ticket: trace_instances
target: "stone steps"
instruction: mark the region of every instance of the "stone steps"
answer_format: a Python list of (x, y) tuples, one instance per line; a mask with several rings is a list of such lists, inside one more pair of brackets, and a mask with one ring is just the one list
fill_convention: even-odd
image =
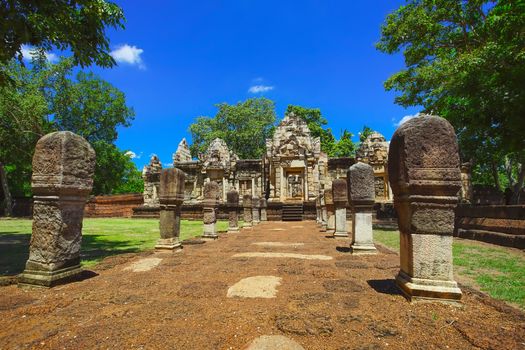
[(303, 219), (303, 215), (304, 209), (302, 204), (283, 204), (282, 211), (282, 221), (302, 221)]

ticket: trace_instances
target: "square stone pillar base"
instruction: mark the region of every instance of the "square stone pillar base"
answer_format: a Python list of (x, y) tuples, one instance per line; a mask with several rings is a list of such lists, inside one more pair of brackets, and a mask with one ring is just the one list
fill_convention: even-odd
[(240, 231), (238, 230), (240, 230), (238, 226), (236, 227), (229, 227), (227, 232), (230, 233), (236, 233)]
[(182, 249), (182, 245), (178, 238), (168, 238), (164, 239), (162, 238), (157, 241), (157, 242), (154, 249), (164, 251), (168, 250), (169, 251), (173, 251)]
[(458, 303), (462, 296), (462, 293), (455, 281), (432, 280), (415, 278), (411, 277), (403, 271), (399, 271), (395, 281), (407, 299), (412, 302), (421, 301), (439, 301), (447, 303)]
[(214, 240), (218, 238), (218, 236), (216, 228), (216, 223), (212, 223), (210, 224), (204, 224), (204, 232), (202, 238), (202, 239), (207, 240)]
[(38, 287), (49, 288), (70, 282), (76, 281), (81, 279), (82, 269), (79, 264), (65, 268), (51, 271), (26, 268), (23, 273), (18, 276), (18, 286), (23, 288), (34, 287)]
[(356, 243), (355, 243), (351, 245), (350, 249), (352, 254), (355, 255), (370, 255), (377, 254), (378, 252), (376, 248), (373, 244), (371, 245), (360, 245)]

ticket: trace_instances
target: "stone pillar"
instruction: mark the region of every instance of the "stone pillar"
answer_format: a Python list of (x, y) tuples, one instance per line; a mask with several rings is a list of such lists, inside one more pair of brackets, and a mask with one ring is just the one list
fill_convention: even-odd
[(173, 168), (169, 168), (161, 170), (160, 179), (159, 197), (160, 209), (160, 219), (159, 223), (160, 229), (160, 238), (157, 242), (155, 249), (160, 250), (177, 250), (181, 249), (181, 244), (179, 240), (180, 230), (180, 213), (182, 204), (184, 200), (185, 178), (185, 173), (179, 169)]
[(374, 201), (375, 197), (374, 174), (373, 166), (360, 162), (351, 166), (347, 172), (348, 197), (350, 206), (352, 211), (352, 239), (351, 250), (353, 254), (373, 254), (378, 253), (373, 242), (372, 215)]
[(204, 231), (202, 238), (211, 240), (212, 239), (217, 239), (218, 237), (216, 226), (217, 218), (217, 208), (221, 189), (217, 182), (213, 181), (209, 181), (204, 186), (203, 214)]
[(347, 199), (347, 185), (345, 180), (341, 179), (337, 179), (332, 182), (332, 188), (333, 198), (335, 210), (335, 227), (334, 238), (342, 239), (346, 239), (349, 237), (348, 234), (346, 217)]
[(261, 198), (260, 203), (260, 221), (268, 221), (267, 216), (267, 201), (265, 198)]
[(92, 189), (95, 160), (95, 152), (88, 142), (84, 138), (68, 131), (50, 133), (40, 138), (36, 145), (32, 165), (33, 219), (29, 255), (24, 272), (19, 277), (19, 282), (21, 286), (28, 285), (50, 287), (73, 280), (78, 279), (82, 271), (80, 265), (80, 250), (81, 246), (83, 213), (86, 201)]
[(229, 212), (229, 224), (228, 233), (237, 232), (239, 231), (238, 220), (239, 197), (239, 194), (234, 188), (227, 193), (227, 205)]
[(254, 226), (259, 224), (260, 222), (260, 198), (257, 196), (253, 196), (252, 199), (252, 218), (253, 224)]
[(320, 224), (321, 220), (320, 207), (320, 197), (319, 195), (315, 198), (316, 210), (316, 223), (319, 224)]
[(460, 193), (461, 202), (467, 203), (471, 203), (472, 201), (472, 192), (471, 169), (471, 164), (468, 162), (461, 164), (461, 175), (462, 187)]
[(388, 164), (390, 184), (394, 194), (394, 203), (398, 216), (398, 222), (400, 233), (400, 271), (395, 280), (409, 300), (423, 299), (460, 300), (461, 292), (453, 278), (452, 237), (454, 225), (454, 211), (458, 201), (458, 193), (461, 187), (460, 164), (456, 136), (453, 128), (448, 121), (440, 117), (424, 115), (410, 120), (401, 125), (394, 134), (390, 143)]
[(243, 227), (246, 228), (250, 228), (253, 226), (252, 219), (252, 196), (247, 194), (243, 196), (243, 207), (244, 219), (244, 223)]
[(324, 194), (324, 191), (323, 191), (320, 197), (320, 204), (321, 224), (321, 232), (326, 232), (327, 228), (327, 212)]
[(325, 189), (324, 192), (325, 203), (326, 207), (327, 219), (327, 226), (326, 230), (330, 233), (334, 233), (335, 231), (335, 209), (333, 199), (332, 189), (331, 188), (329, 189)]

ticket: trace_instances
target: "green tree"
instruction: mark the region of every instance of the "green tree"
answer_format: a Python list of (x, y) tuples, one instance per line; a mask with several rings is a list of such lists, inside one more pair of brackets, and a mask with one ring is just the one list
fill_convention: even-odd
[[(472, 160), (478, 169), (489, 169), (497, 172), (509, 160), (514, 171), (507, 172), (513, 191), (513, 202), (517, 201), (525, 176), (525, 138), (522, 133), (525, 128), (525, 55), (525, 2), (521, 0), (501, 0), (497, 1), (481, 0), (468, 1), (458, 0), (412, 0), (388, 16), (382, 28), (382, 36), (377, 46), (379, 50), (391, 54), (402, 51), (405, 59), (406, 69), (392, 75), (385, 83), (386, 89), (400, 91), (395, 101), (402, 106), (423, 106), (425, 112), (437, 114), (447, 118), (456, 129), (464, 159)], [(483, 156), (493, 152), (493, 157)], [(496, 180), (499, 176), (491, 176)]]
[(124, 156), (124, 152), (118, 151), (113, 144), (117, 137), (116, 127), (121, 126), (129, 126), (134, 114), (133, 110), (126, 106), (124, 94), (113, 86), (90, 73), (78, 72), (75, 76), (72, 72), (74, 61), (70, 59), (63, 59), (57, 64), (52, 64), (46, 61), (43, 51), (38, 51), (35, 56), (29, 69), (16, 60), (11, 61), (2, 68), (9, 76), (10, 84), (0, 85), (0, 179), (5, 206), (9, 215), (11, 193), (15, 195), (29, 195), (32, 157), (35, 145), (40, 137), (50, 132), (60, 130), (70, 130), (86, 138), (94, 147), (97, 152), (97, 162), (94, 189), (95, 194), (112, 193), (114, 188), (130, 177), (129, 158)]
[(311, 132), (312, 137), (319, 137), (321, 142), (321, 150), (330, 156), (334, 153), (335, 145), (336, 141), (330, 128), (324, 129), (324, 128), (328, 123), (326, 119), (322, 115), (320, 109), (316, 108), (307, 108), (299, 106), (293, 105), (288, 105), (285, 113), (288, 114), (293, 113), (297, 116), (305, 120)]
[(234, 105), (223, 103), (216, 105), (218, 111), (214, 118), (204, 117), (198, 117), (194, 123), (190, 125), (189, 130), (192, 136), (191, 152), (194, 157), (205, 152), (210, 143), (216, 138), (220, 138), (224, 140), (232, 151), (238, 155), (241, 159), (260, 158), (264, 152), (266, 139), (272, 137), (276, 118), (274, 102), (266, 98), (252, 98)]
[(330, 157), (350, 157), (354, 155), (356, 149), (355, 145), (352, 140), (353, 134), (346, 130), (342, 131), (340, 139), (335, 143), (333, 151)]
[(369, 135), (371, 135), (373, 131), (371, 128), (365, 125), (364, 125), (362, 130), (363, 131), (359, 132), (359, 142), (361, 143), (365, 141)]
[(106, 27), (123, 28), (125, 19), (121, 8), (111, 1), (97, 0), (57, 0), (51, 1), (29, 0), (0, 1), (0, 38), (0, 64), (6, 64), (13, 58), (18, 58), (21, 62), (21, 45), (26, 44), (49, 50), (55, 47), (61, 50), (71, 50), (75, 64), (85, 67), (94, 63), (103, 67), (111, 67), (116, 63), (109, 53), (109, 41), (105, 31)]

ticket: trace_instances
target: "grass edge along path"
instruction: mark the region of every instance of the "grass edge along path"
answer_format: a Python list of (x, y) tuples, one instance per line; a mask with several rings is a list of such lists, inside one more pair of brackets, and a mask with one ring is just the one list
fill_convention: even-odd
[[(81, 262), (83, 267), (92, 267), (108, 256), (126, 253), (133, 253), (153, 249), (160, 236), (158, 219), (103, 218), (86, 218), (83, 222), (82, 236)], [(13, 275), (22, 272), (28, 257), (28, 248), (31, 235), (32, 220), (28, 219), (0, 219), (0, 276)], [(180, 241), (202, 235), (203, 229), (202, 221), (181, 220)], [(229, 223), (220, 219), (217, 224), (218, 231), (226, 231)]]
[[(517, 306), (525, 311), (525, 255), (511, 248), (501, 247), (473, 241), (454, 239), (453, 246), (453, 261), (455, 274), (476, 285), (472, 286), (482, 291), (494, 298)], [(374, 240), (390, 249), (399, 252), (399, 232), (374, 229)]]

